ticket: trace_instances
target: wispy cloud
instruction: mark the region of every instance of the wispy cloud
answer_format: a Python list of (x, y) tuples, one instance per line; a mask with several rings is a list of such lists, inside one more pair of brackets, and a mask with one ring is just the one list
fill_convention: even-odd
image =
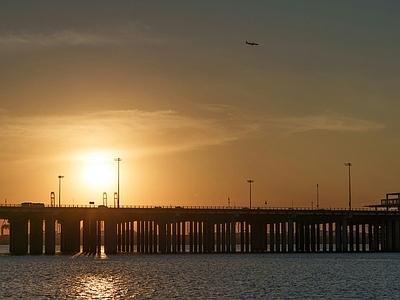
[(0, 156), (3, 160), (28, 159), (37, 159), (44, 156), (56, 159), (61, 159), (73, 153), (100, 149), (117, 150), (126, 157), (131, 156), (140, 156), (157, 155), (187, 151), (204, 147), (217, 146), (253, 136), (261, 135), (276, 130), (288, 134), (292, 134), (319, 130), (330, 131), (365, 132), (383, 129), (385, 125), (349, 116), (322, 115), (305, 117), (264, 118), (262, 119), (246, 117), (238, 113), (232, 114), (233, 108), (222, 106), (211, 106), (212, 110), (217, 109), (218, 113), (205, 117), (193, 117), (180, 114), (174, 111), (148, 111), (130, 110), (100, 111), (77, 115), (15, 116), (5, 111), (0, 111), (0, 116), (2, 120), (0, 127), (0, 146), (2, 150)]
[(296, 133), (319, 130), (330, 131), (338, 131), (361, 132), (381, 130), (386, 127), (384, 124), (357, 118), (350, 116), (340, 116), (332, 114), (323, 114), (321, 115), (298, 117), (294, 117), (272, 118), (267, 121), (268, 126), (279, 128), (283, 128), (288, 133)]
[(251, 123), (235, 120), (203, 118), (194, 118), (182, 115), (172, 111), (161, 111), (147, 112), (135, 110), (128, 110), (124, 111), (104, 111), (79, 115), (55, 116), (39, 116), (17, 117), (6, 114), (2, 114), (2, 125), (0, 125), (0, 145), (3, 156), (36, 156), (78, 151), (80, 149), (122, 149), (129, 155), (139, 156), (144, 155), (155, 155), (189, 150), (203, 147), (220, 145), (235, 140), (239, 139), (256, 130), (257, 126)]
[(152, 38), (149, 33), (150, 27), (138, 22), (136, 23), (127, 23), (110, 29), (94, 30), (76, 30), (68, 29), (49, 32), (39, 32), (26, 30), (15, 32), (4, 32), (0, 33), (0, 49), (4, 50), (23, 49), (28, 49), (34, 47), (40, 47), (73, 46), (89, 45), (94, 46), (112, 44), (122, 44), (134, 41), (146, 42), (150, 43), (160, 42), (160, 39)]
[(67, 45), (96, 45), (113, 43), (117, 43), (119, 41), (114, 38), (94, 33), (85, 33), (68, 30), (62, 30), (64, 31), (59, 31), (48, 34), (37, 33), (26, 31), (18, 33), (8, 33), (0, 36), (0, 45), (2, 49), (12, 49), (25, 46), (38, 46), (45, 47)]

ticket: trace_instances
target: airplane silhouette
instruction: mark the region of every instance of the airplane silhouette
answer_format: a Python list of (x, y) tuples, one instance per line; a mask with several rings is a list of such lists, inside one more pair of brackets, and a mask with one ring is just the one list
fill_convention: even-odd
[(259, 45), (257, 44), (259, 43), (251, 42), (246, 41), (246, 44), (253, 46)]

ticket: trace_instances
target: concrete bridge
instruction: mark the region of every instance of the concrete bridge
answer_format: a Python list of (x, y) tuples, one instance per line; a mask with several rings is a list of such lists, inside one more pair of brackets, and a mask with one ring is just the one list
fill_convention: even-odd
[(60, 233), (60, 251), (67, 254), (80, 252), (113, 254), (121, 252), (132, 253), (229, 253), (240, 252), (244, 253), (283, 252), (350, 252), (373, 251), (400, 251), (400, 215), (398, 210), (358, 209), (321, 209), (275, 208), (189, 207), (127, 207), (119, 208), (103, 207), (49, 207), (42, 204), (26, 203), (22, 205), (0, 205), (0, 219), (7, 219), (10, 224), (10, 254), (43, 254), (43, 244), (45, 255), (55, 255), (56, 231)]

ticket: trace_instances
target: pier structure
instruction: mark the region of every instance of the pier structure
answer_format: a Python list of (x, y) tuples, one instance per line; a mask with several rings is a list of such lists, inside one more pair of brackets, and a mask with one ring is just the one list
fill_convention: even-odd
[(253, 253), (333, 252), (400, 251), (400, 215), (399, 210), (370, 208), (366, 209), (309, 209), (279, 208), (185, 207), (129, 207), (111, 208), (103, 206), (97, 207), (47, 207), (43, 205), (2, 205), (0, 209), (0, 219), (7, 219), (10, 225), (10, 254), (55, 254), (57, 239), (59, 235), (60, 251), (66, 254), (82, 252), (99, 254), (103, 250), (105, 254), (126, 253)]

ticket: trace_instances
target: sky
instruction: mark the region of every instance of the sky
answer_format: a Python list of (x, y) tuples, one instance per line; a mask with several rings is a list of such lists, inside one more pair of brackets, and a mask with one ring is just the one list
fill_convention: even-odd
[[(15, 204), (28, 201), (49, 204), (52, 190), (62, 205), (88, 205), (91, 200), (97, 205), (103, 204), (103, 192), (107, 193), (107, 205), (112, 206), (118, 186), (118, 164), (114, 158), (120, 158), (120, 205), (161, 206), (227, 206), (229, 197), (231, 206), (249, 206), (250, 190), (248, 179), (252, 179), (252, 207), (315, 207), (318, 198), (320, 208), (348, 208), (348, 168), (343, 163), (351, 162), (351, 182), (352, 204), (354, 208), (377, 203), (389, 192), (399, 192), (400, 113), (400, 5), (398, 1), (290, 0), (284, 1), (34, 1), (5, 1), (0, 4), (0, 203)], [(257, 42), (259, 46), (249, 46), (244, 41)]]

